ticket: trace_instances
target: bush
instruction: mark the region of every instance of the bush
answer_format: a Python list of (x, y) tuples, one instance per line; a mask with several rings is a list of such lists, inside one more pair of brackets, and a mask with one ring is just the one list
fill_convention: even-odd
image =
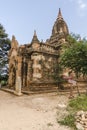
[(68, 115), (63, 119), (57, 122), (60, 123), (62, 125), (64, 125), (74, 128), (74, 130), (78, 130), (77, 129), (75, 125), (75, 116), (76, 112), (81, 110), (86, 111), (87, 111), (87, 96), (86, 95), (83, 95), (79, 96), (74, 99), (70, 100), (68, 105), (67, 108), (67, 109), (69, 113), (69, 115)]
[(1, 86), (3, 86), (7, 85), (7, 81), (3, 80), (1, 82)]
[(57, 122), (60, 123), (62, 125), (64, 125), (74, 128), (74, 130), (77, 130), (75, 124), (75, 119), (73, 115), (71, 114), (67, 115), (63, 120)]

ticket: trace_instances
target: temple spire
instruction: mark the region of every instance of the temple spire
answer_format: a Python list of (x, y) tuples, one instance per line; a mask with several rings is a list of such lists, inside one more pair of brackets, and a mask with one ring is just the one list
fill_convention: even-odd
[(37, 36), (36, 31), (35, 29), (34, 32), (34, 36)]
[(12, 35), (12, 41), (16, 41), (14, 40), (16, 39), (14, 35)]
[(18, 47), (18, 43), (14, 35), (12, 36), (11, 47), (13, 49), (17, 49)]
[(59, 7), (58, 19), (63, 19), (61, 11), (61, 9)]
[(37, 37), (36, 30), (34, 30), (34, 34), (32, 39), (32, 43), (36, 42), (40, 42), (39, 41)]

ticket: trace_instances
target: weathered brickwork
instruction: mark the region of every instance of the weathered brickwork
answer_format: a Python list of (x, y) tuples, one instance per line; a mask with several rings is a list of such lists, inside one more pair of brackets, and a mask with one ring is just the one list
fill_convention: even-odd
[(14, 90), (17, 83), (18, 79), (20, 79), (22, 89), (32, 90), (36, 90), (45, 88), (50, 89), (50, 87), (54, 86), (54, 87), (56, 86), (56, 82), (54, 80), (52, 76), (54, 72), (53, 67), (54, 69), (54, 65), (58, 63), (59, 58), (60, 48), (62, 44), (66, 43), (66, 37), (69, 33), (67, 25), (64, 20), (61, 13), (61, 12), (60, 8), (59, 11), (58, 16), (53, 26), (51, 37), (48, 39), (47, 39), (45, 43), (39, 41), (36, 34), (36, 31), (34, 31), (34, 35), (32, 39), (31, 43), (24, 45), (19, 45), (14, 36), (12, 38), (11, 48), (9, 54), (9, 78), (8, 83), (10, 87), (14, 87)]

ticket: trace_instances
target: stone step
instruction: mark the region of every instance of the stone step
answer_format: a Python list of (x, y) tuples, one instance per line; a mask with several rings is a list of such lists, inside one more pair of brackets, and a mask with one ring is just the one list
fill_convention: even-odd
[(32, 94), (38, 94), (47, 93), (51, 93), (56, 92), (57, 94), (58, 90), (47, 90), (49, 91), (46, 90), (44, 91), (22, 91), (23, 94), (31, 95)]
[[(26, 90), (22, 90), (22, 93), (25, 94), (29, 95), (34, 94), (38, 94), (47, 93), (51, 93), (55, 92), (59, 95), (63, 95), (70, 94), (70, 90), (61, 90), (54, 88), (56, 89), (44, 90), (46, 89), (42, 90), (32, 91)], [(0, 90), (11, 93), (12, 94), (14, 94), (15, 90), (4, 87), (2, 88), (0, 88)], [(79, 90), (80, 94), (85, 93), (87, 92), (85, 91), (87, 90), (83, 89), (80, 88)], [(74, 89), (73, 92), (73, 94), (78, 94), (77, 90)]]
[[(46, 90), (40, 91), (42, 90), (36, 91), (26, 91), (22, 90), (22, 93), (29, 95), (34, 94), (36, 94), (49, 93), (55, 92), (59, 95), (67, 95), (68, 94), (69, 96), (70, 92), (70, 89), (69, 91), (61, 90), (56, 89), (58, 90), (53, 89), (55, 90)], [(80, 94), (87, 92), (86, 91), (81, 89), (80, 92)], [(73, 94), (77, 94), (79, 93), (75, 90), (73, 90)]]
[(17, 93), (15, 90), (3, 87), (1, 88), (0, 89), (0, 90), (13, 94), (17, 96), (21, 96), (23, 94), (21, 93)]
[[(46, 90), (40, 91), (42, 90), (38, 91), (28, 91), (30, 90), (26, 91), (22, 90), (22, 93), (25, 94), (29, 95), (34, 94), (47, 93), (57, 92), (57, 90), (53, 89), (55, 90)], [(3, 87), (1, 88), (0, 89), (0, 90), (13, 94), (15, 94), (15, 90), (4, 87)]]
[(33, 87), (31, 88), (30, 89), (30, 90), (34, 91), (38, 91), (51, 90), (57, 90), (59, 88), (55, 87)]
[(0, 88), (0, 90), (11, 93), (13, 94), (14, 92), (14, 90), (7, 88), (4, 87)]

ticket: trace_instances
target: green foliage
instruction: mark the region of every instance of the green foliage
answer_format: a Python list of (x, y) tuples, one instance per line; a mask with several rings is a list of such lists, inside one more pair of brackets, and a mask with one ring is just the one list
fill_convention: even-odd
[(74, 128), (74, 130), (77, 130), (75, 124), (75, 119), (73, 115), (71, 114), (67, 115), (63, 120), (57, 122), (60, 123), (62, 125), (68, 126)]
[(77, 38), (73, 38), (72, 36), (69, 36), (68, 40), (68, 44), (67, 44), (68, 46), (63, 49), (65, 49), (61, 56), (60, 61), (61, 61), (61, 65), (66, 68), (68, 68), (74, 71), (77, 77), (81, 74), (82, 74), (84, 75), (82, 76), (87, 75), (87, 40), (84, 39), (79, 41), (78, 42)]
[(68, 106), (67, 107), (67, 111), (68, 109), (69, 113), (65, 118), (60, 121), (57, 122), (60, 123), (62, 125), (64, 125), (74, 128), (74, 130), (77, 130), (75, 124), (75, 114), (76, 112), (81, 110), (86, 111), (87, 111), (87, 96), (86, 95), (83, 95), (79, 96), (74, 99), (70, 100)]
[(9, 38), (8, 37), (7, 33), (5, 33), (5, 31), (4, 27), (0, 24), (0, 80), (7, 79), (8, 77), (8, 52), (10, 48), (10, 43), (11, 43)]
[(87, 96), (86, 95), (82, 95), (80, 96), (76, 97), (78, 98), (73, 99), (69, 102), (68, 109), (71, 111), (75, 113), (76, 112), (79, 110), (87, 111)]
[(3, 86), (7, 85), (7, 81), (6, 80), (2, 80), (1, 82), (1, 86)]
[(4, 38), (8, 36), (5, 32), (5, 31), (4, 27), (0, 24), (0, 38)]

